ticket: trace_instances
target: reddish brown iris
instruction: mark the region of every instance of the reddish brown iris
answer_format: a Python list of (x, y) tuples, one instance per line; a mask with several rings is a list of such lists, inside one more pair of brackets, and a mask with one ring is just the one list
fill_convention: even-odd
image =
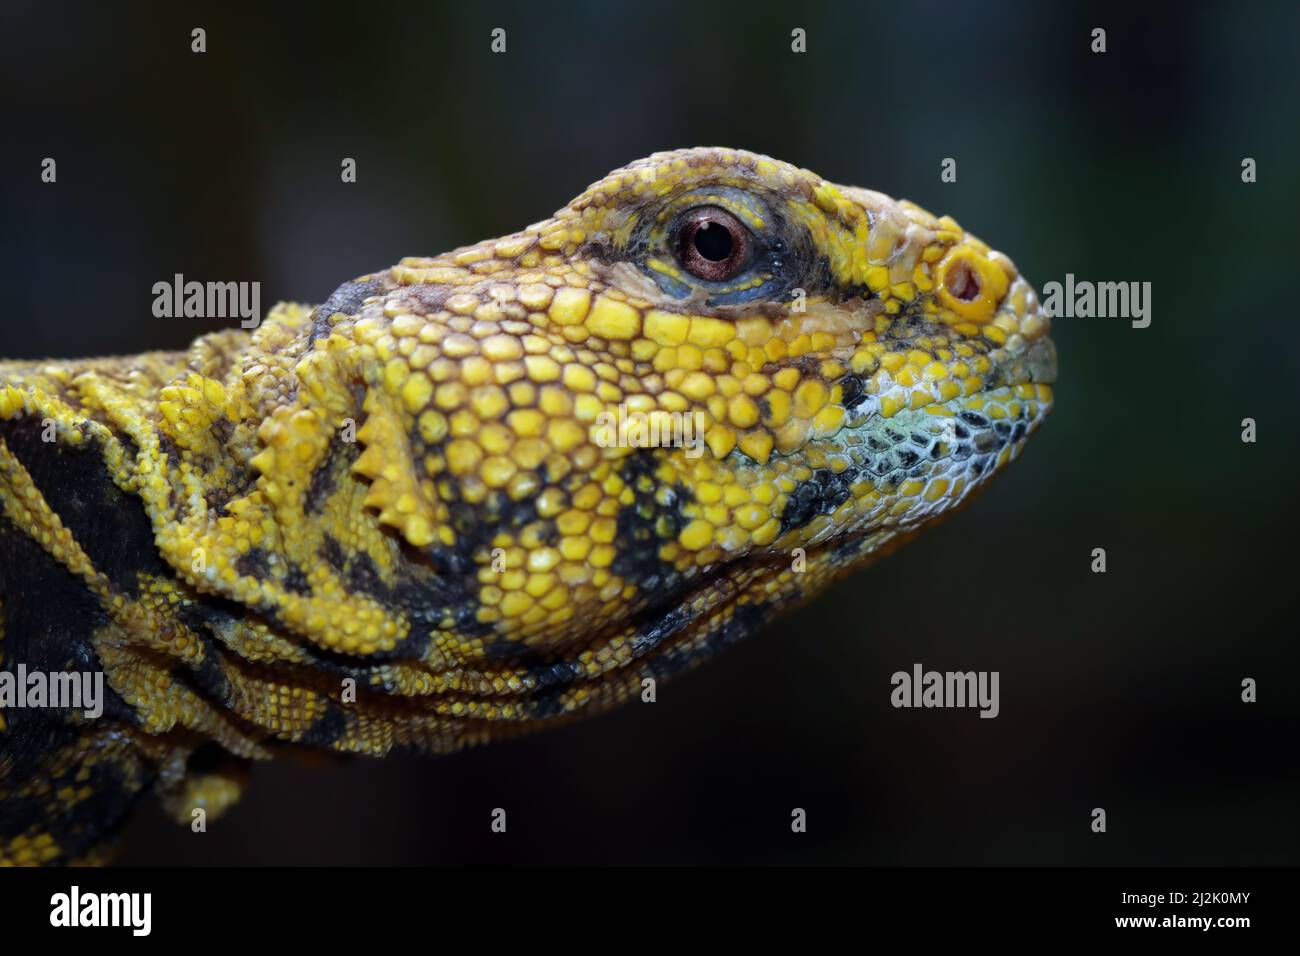
[(684, 216), (678, 231), (678, 257), (682, 266), (695, 277), (709, 281), (726, 281), (738, 275), (748, 265), (751, 244), (748, 230), (734, 215), (716, 206), (704, 206), (688, 211)]

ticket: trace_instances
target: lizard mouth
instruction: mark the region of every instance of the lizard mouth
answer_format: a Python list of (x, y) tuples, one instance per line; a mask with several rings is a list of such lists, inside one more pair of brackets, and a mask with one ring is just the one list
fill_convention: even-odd
[[(691, 666), (777, 615), (778, 604), (755, 599), (789, 570), (792, 542), (807, 550), (808, 562), (819, 567), (791, 602), (809, 597), (828, 581), (862, 565), (864, 559), (884, 557), (931, 520), (964, 504), (988, 479), (1016, 457), (1051, 409), (1058, 356), (1050, 338), (1044, 337), (995, 369), (986, 385), (972, 394), (892, 411), (875, 396), (864, 396), (839, 433), (823, 440), (822, 451), (853, 462), (833, 479), (812, 479), (801, 485), (784, 507), (783, 524), (803, 525), (806, 532), (798, 541), (782, 535), (771, 549), (753, 552), (703, 569), (696, 579), (643, 609), (636, 617), (637, 633), (655, 672), (667, 674)], [(838, 510), (852, 495), (854, 484), (868, 483), (913, 498), (907, 513), (879, 518), (864, 511), (846, 519)], [(701, 618), (715, 621), (701, 633), (694, 623)]]
[[(831, 546), (844, 555), (858, 554), (853, 545), (878, 534), (889, 536), (905, 533), (965, 503), (979, 487), (1016, 457), (1052, 408), (1058, 356), (1050, 338), (1044, 335), (1029, 343), (1013, 343), (1014, 351), (1002, 350), (978, 378), (954, 376), (943, 382), (928, 382), (894, 363), (882, 363), (882, 369), (894, 368), (893, 374), (864, 383), (876, 387), (845, 403), (847, 415), (840, 431), (817, 439), (787, 459), (798, 480), (782, 509), (782, 536), (773, 543), (776, 548)], [(799, 467), (800, 455), (823, 463), (810, 469)], [(784, 535), (790, 528), (799, 531), (794, 537)]]
[(1057, 354), (1053, 340), (1049, 337), (1044, 337), (1035, 341), (1015, 363), (1012, 368), (1022, 368), (1027, 377), (1028, 382), (1050, 386), (1055, 383), (1058, 369)]

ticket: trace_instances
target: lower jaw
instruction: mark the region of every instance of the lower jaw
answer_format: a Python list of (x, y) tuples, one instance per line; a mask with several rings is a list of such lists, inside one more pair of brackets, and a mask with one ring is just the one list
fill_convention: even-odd
[(905, 408), (888, 417), (865, 411), (834, 436), (819, 442), (821, 455), (850, 494), (829, 513), (823, 513), (809, 523), (802, 543), (812, 545), (849, 535), (869, 534), (876, 531), (910, 529), (957, 507), (1016, 456), (1053, 405), (1050, 385), (1028, 383), (989, 389), (917, 409)]

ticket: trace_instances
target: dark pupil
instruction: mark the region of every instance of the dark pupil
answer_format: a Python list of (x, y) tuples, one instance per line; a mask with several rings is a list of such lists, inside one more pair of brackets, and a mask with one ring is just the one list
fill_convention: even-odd
[(733, 243), (730, 231), (723, 226), (712, 222), (704, 222), (694, 235), (694, 244), (696, 249), (703, 258), (713, 262), (725, 261), (732, 253)]

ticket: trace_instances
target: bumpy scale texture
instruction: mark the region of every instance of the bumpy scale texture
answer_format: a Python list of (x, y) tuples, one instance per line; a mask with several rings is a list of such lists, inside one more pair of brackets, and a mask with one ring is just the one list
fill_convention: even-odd
[[(0, 656), (8, 669), (104, 672), (109, 692), (103, 716), (16, 707), (0, 714), (0, 863), (94, 861), (140, 791), (153, 788), (180, 821), (200, 806), (213, 815), (239, 798), (245, 762), (302, 747), (381, 756), (399, 749), (442, 753), (606, 708), (699, 661), (954, 509), (1018, 453), (1051, 406), (1056, 357), (1036, 294), (1011, 263), (948, 218), (748, 152), (705, 148), (657, 154), (604, 177), (552, 218), (511, 235), (430, 258), (415, 258), (344, 284), (320, 307), (281, 303), (257, 329), (204, 335), (188, 351), (86, 361), (0, 364)], [(683, 264), (683, 224), (700, 208), (729, 214), (747, 253), (735, 276), (700, 279)], [(703, 442), (668, 441), (689, 422)]]

